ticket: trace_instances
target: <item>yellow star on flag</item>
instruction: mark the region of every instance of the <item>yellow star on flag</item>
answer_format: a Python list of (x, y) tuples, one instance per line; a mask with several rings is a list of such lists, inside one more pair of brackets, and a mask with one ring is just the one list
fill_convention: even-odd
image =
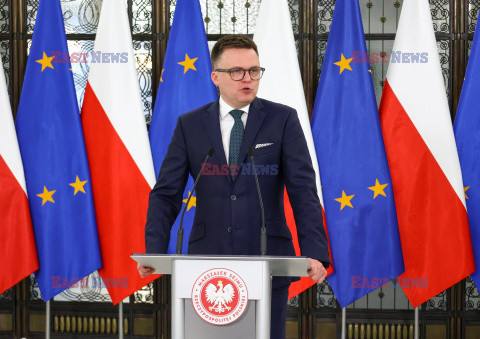
[(342, 197), (334, 200), (340, 202), (341, 204), (340, 210), (342, 210), (345, 206), (349, 206), (349, 207), (353, 208), (352, 204), (351, 203), (351, 199), (355, 196), (353, 195), (347, 196), (345, 192), (342, 189)]
[[(192, 196), (189, 202), (187, 207), (187, 211), (189, 211), (191, 207), (196, 207), (196, 197), (194, 196)], [(187, 203), (188, 198), (183, 200), (183, 203)], [(189, 196), (190, 194), (190, 190), (188, 194)]]
[(49, 191), (47, 189), (45, 185), (43, 193), (39, 194), (36, 195), (42, 198), (42, 206), (48, 201), (55, 203), (52, 196), (56, 191), (57, 190)]
[(43, 66), (42, 67), (41, 72), (43, 72), (47, 66), (48, 67), (54, 69), (53, 64), (52, 66), (52, 61), (55, 57), (56, 56), (47, 57), (46, 53), (44, 51), (43, 54), (43, 58), (35, 61)]
[(86, 193), (84, 189), (84, 185), (88, 182), (86, 181), (80, 181), (80, 180), (77, 174), (76, 179), (77, 180), (73, 183), (70, 183), (69, 185), (75, 188), (74, 195), (75, 195), (80, 191), (84, 193)]
[(186, 52), (185, 59), (185, 60), (181, 62), (178, 62), (178, 64), (184, 66), (184, 74), (190, 69), (196, 70), (194, 63), (198, 58), (199, 57), (192, 59), (191, 60)]
[(341, 56), (341, 60), (335, 63), (334, 64), (340, 67), (340, 73), (338, 74), (342, 74), (342, 72), (346, 69), (353, 71), (350, 65), (350, 63), (353, 59), (354, 58), (346, 59), (342, 52)]
[(163, 82), (163, 77), (162, 79), (163, 75), (163, 74), (165, 70), (165, 69), (162, 69), (161, 75), (160, 78), (160, 82)]
[(465, 187), (464, 188), (465, 198), (468, 199), (469, 199), (469, 198), (466, 193), (466, 191), (471, 187), (469, 186)]
[(373, 196), (374, 200), (379, 194), (385, 196), (386, 198), (386, 195), (384, 191), (385, 188), (388, 184), (389, 183), (381, 185), (378, 180), (377, 178), (376, 181), (375, 186), (369, 187), (368, 188), (374, 192), (374, 198)]

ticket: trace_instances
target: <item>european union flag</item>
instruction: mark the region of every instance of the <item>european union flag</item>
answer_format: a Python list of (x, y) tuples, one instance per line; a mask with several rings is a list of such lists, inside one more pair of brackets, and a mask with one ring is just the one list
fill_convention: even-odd
[[(155, 171), (157, 178), (163, 160), (167, 152), (178, 117), (182, 114), (202, 106), (217, 99), (216, 89), (211, 79), (211, 66), (210, 57), (199, 0), (178, 0), (176, 6), (171, 30), (155, 105), (149, 132)], [(187, 253), (188, 247), (188, 240), (193, 221), (196, 199), (192, 197), (184, 217), (184, 224), (183, 253)], [(176, 237), (179, 225), (178, 217), (172, 229), (168, 253), (176, 253)], [(189, 177), (184, 194), (184, 204), (193, 186), (193, 180)]]
[(346, 0), (338, 0), (336, 4), (311, 122), (314, 141), (319, 164), (325, 204), (326, 221), (332, 253), (334, 272), (327, 278), (342, 308), (379, 287), (404, 272), (404, 268), (391, 181), (380, 124), (358, 1)]
[(463, 179), (470, 231), (474, 254), (475, 261), (477, 269), (471, 276), (475, 283), (478, 289), (480, 289), (480, 180), (480, 155), (479, 151), (480, 141), (480, 102), (478, 98), (480, 91), (480, 25), (477, 25), (475, 33), (464, 82), (454, 124), (454, 130)]
[(89, 170), (79, 112), (69, 58), (67, 44), (62, 13), (59, 0), (41, 0), (39, 6), (16, 122), (19, 145), (23, 161), (40, 267), (35, 274), (43, 299), (47, 301), (79, 280), (101, 267), (101, 261), (92, 194)]

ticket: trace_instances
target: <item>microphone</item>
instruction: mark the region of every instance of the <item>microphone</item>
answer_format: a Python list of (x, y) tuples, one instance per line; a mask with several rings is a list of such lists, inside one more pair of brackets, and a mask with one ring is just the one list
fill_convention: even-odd
[(183, 240), (184, 231), (183, 226), (183, 220), (185, 212), (191, 198), (192, 197), (195, 190), (197, 184), (203, 171), (203, 169), (205, 165), (209, 158), (213, 155), (215, 151), (215, 147), (210, 147), (207, 152), (207, 154), (203, 163), (201, 169), (198, 174), (194, 183), (194, 185), (189, 195), (186, 203), (182, 211), (180, 222), (180, 225), (178, 230), (177, 237), (176, 254), (181, 254), (182, 252)]
[(267, 239), (266, 234), (265, 219), (263, 202), (257, 175), (255, 167), (254, 158), (254, 149), (251, 147), (248, 148), (248, 153), (251, 159), (254, 175), (258, 194), (259, 198), (261, 211), (262, 215), (262, 224), (260, 236), (260, 247), (261, 255), (266, 255), (267, 249)]

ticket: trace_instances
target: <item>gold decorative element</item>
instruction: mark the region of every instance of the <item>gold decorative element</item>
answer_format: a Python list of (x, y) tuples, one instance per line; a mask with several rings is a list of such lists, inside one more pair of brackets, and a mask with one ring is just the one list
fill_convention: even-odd
[(79, 315), (77, 318), (78, 328), (78, 333), (81, 333), (82, 331), (82, 319)]
[(234, 24), (237, 20), (237, 19), (235, 16), (231, 18), (231, 20)]
[(118, 319), (114, 318), (112, 320), (112, 330), (113, 334), (116, 334), (117, 332), (117, 320)]
[(60, 316), (60, 332), (64, 332), (65, 330), (65, 318), (62, 314), (62, 316)]
[(71, 320), (70, 316), (67, 315), (65, 318), (65, 326), (66, 332), (70, 332), (71, 330)]
[(126, 318), (124, 318), (124, 334), (127, 334), (128, 332), (128, 319)]
[(370, 0), (366, 5), (367, 8), (370, 9), (373, 7), (373, 4)]
[(100, 320), (100, 331), (102, 334), (105, 333), (105, 319), (103, 316)]
[(83, 332), (86, 333), (88, 332), (88, 318), (85, 316), (83, 319)]
[(224, 5), (222, 2), (219, 2), (217, 6), (219, 9), (223, 9)]
[(59, 331), (59, 320), (57, 315), (55, 316), (54, 317), (54, 331), (57, 332)]
[(247, 1), (245, 4), (245, 6), (247, 9), (251, 7), (251, 4)]
[(205, 17), (204, 21), (208, 24), (211, 20), (209, 17)]
[(94, 322), (93, 317), (90, 317), (88, 320), (88, 324), (89, 332), (92, 333), (93, 333), (94, 329)]
[(385, 17), (381, 17), (380, 20), (383, 24), (384, 23), (387, 21), (387, 18)]
[(99, 318), (97, 317), (94, 318), (94, 323), (95, 333), (99, 333), (100, 326), (99, 323)]
[(398, 9), (399, 8), (401, 4), (400, 1), (397, 0), (396, 2), (395, 0), (394, 7)]
[(111, 327), (112, 329), (111, 323), (111, 319), (110, 317), (106, 319), (106, 332), (109, 333), (111, 332)]
[(71, 328), (73, 333), (77, 332), (76, 331), (76, 319), (74, 315), (71, 320), (71, 326), (72, 326)]

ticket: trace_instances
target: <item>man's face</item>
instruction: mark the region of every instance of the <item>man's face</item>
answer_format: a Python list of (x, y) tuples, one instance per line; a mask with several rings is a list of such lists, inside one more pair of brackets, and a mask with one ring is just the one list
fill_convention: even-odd
[[(254, 81), (250, 77), (249, 73), (247, 71), (242, 81), (236, 81), (232, 80), (228, 72), (219, 72), (213, 71), (211, 76), (212, 80), (217, 87), (219, 87), (220, 93), (224, 101), (234, 108), (239, 109), (251, 103), (257, 95), (259, 83), (259, 80)], [(239, 67), (248, 70), (254, 67), (260, 67), (259, 58), (256, 52), (252, 49), (227, 49), (221, 54), (216, 66), (215, 69), (229, 69)]]

